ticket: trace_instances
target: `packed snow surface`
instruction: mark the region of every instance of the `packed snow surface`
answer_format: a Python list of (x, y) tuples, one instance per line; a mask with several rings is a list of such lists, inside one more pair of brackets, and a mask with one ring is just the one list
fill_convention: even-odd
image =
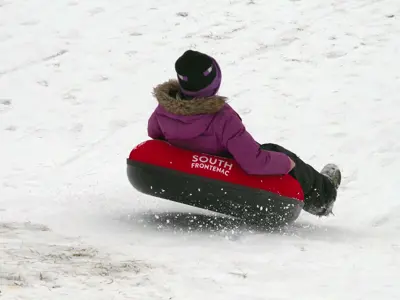
[[(398, 0), (261, 1), (257, 0), (147, 1), (75, 0), (0, 0), (0, 298), (9, 300), (85, 299), (108, 300), (137, 299), (212, 300), (289, 300), (357, 300), (400, 299), (400, 206), (399, 187), (400, 151), (400, 6)], [(147, 138), (147, 119), (157, 103), (150, 94), (155, 85), (175, 76), (174, 65), (176, 58), (189, 48), (212, 54), (222, 66), (223, 84), (220, 93), (229, 97), (230, 104), (240, 113), (247, 128), (259, 142), (274, 142), (290, 149), (319, 170), (329, 161), (339, 164), (344, 175), (333, 217), (317, 218), (304, 212), (295, 224), (274, 233), (242, 227), (225, 218), (207, 215), (204, 211), (143, 195), (131, 188), (126, 176), (126, 158), (132, 148)]]

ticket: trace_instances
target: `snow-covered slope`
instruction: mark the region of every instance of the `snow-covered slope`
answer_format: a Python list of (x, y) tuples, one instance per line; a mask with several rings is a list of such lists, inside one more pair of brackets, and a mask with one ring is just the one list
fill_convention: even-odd
[[(0, 296), (5, 299), (149, 299), (250, 299), (333, 299), (400, 299), (400, 207), (398, 183), (400, 164), (400, 74), (400, 7), (397, 0), (259, 1), (170, 1), (150, 0), (137, 2), (104, 0), (0, 1)], [(152, 86), (174, 76), (174, 60), (188, 47), (208, 52), (219, 60), (223, 73), (222, 93), (241, 114), (248, 129), (260, 141), (279, 142), (319, 169), (328, 161), (340, 164), (344, 176), (334, 216), (320, 220), (304, 212), (295, 225), (282, 232), (270, 233), (239, 228), (223, 219), (212, 219), (193, 209), (141, 195), (130, 186), (125, 173), (125, 159), (132, 147), (145, 139), (147, 119), (156, 102), (151, 97)]]

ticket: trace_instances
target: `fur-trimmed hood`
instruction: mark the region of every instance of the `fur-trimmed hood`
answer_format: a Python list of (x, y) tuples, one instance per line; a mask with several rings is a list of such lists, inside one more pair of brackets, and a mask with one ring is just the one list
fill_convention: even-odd
[(190, 100), (183, 100), (179, 98), (180, 93), (180, 89), (179, 84), (177, 80), (170, 80), (155, 87), (153, 91), (153, 95), (157, 100), (160, 105), (168, 112), (177, 115), (189, 116), (193, 115), (208, 114), (214, 114), (221, 110), (224, 106), (226, 102), (227, 98), (220, 96), (215, 96), (204, 98), (198, 98)]

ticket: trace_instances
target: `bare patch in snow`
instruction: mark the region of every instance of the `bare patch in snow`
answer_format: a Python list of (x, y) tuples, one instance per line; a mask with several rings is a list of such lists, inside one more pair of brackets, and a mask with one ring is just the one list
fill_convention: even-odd
[(11, 292), (15, 287), (26, 288), (36, 288), (40, 286), (50, 289), (64, 288), (70, 286), (93, 286), (125, 281), (135, 284), (142, 282), (147, 278), (146, 272), (150, 269), (149, 265), (133, 259), (123, 260), (117, 260), (93, 247), (83, 244), (77, 239), (62, 237), (55, 234), (45, 225), (28, 223), (0, 223), (0, 231), (1, 241), (0, 256), (2, 260), (0, 271), (0, 282), (3, 293)]

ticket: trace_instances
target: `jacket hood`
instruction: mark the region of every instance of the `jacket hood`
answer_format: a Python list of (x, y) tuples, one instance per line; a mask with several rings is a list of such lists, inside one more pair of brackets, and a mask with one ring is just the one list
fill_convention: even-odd
[(170, 80), (155, 87), (153, 91), (153, 95), (157, 100), (160, 105), (168, 112), (177, 115), (186, 116), (206, 114), (214, 114), (223, 108), (226, 102), (227, 98), (215, 95), (210, 97), (200, 98), (196, 98), (189, 100), (184, 100), (179, 98), (180, 92), (180, 88), (178, 80)]
[(215, 96), (203, 98), (196, 98), (189, 100), (184, 100), (180, 98), (180, 88), (177, 80), (171, 80), (161, 84), (154, 88), (153, 95), (159, 103), (159, 105), (156, 111), (158, 117), (158, 121), (165, 132), (169, 139), (190, 139), (201, 135), (208, 129), (214, 118), (216, 113), (223, 109), (226, 102), (226, 98), (219, 96)]

